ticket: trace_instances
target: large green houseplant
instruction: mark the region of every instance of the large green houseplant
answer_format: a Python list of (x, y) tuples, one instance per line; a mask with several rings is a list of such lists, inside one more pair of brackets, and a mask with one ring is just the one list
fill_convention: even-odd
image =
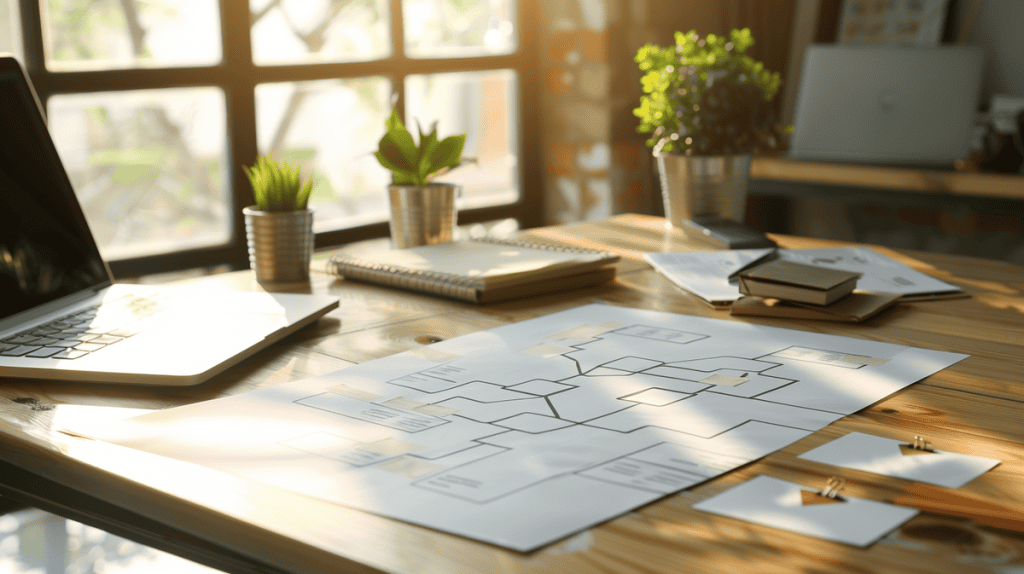
[(451, 241), (457, 215), (454, 202), (458, 190), (455, 184), (434, 181), (436, 177), (468, 161), (462, 158), (466, 134), (438, 139), (436, 122), (428, 133), (418, 129), (420, 139), (417, 143), (398, 115), (396, 107), (386, 122), (387, 131), (381, 139), (374, 155), (383, 166), (392, 172), (392, 182), (388, 189), (391, 214), (390, 226), (392, 239), (396, 249)]
[(675, 46), (664, 47), (648, 44), (639, 49), (635, 59), (642, 73), (643, 93), (634, 114), (641, 119), (637, 131), (651, 134), (647, 142), (658, 162), (667, 217), (675, 225), (697, 216), (721, 216), (743, 221), (751, 153), (782, 149), (790, 129), (779, 124), (772, 101), (781, 83), (780, 73), (767, 71), (763, 64), (744, 54), (754, 41), (749, 29), (732, 30), (728, 38), (711, 34), (701, 39), (695, 31), (675, 34)]
[(244, 213), (250, 263), (259, 282), (298, 282), (308, 280), (310, 262), (313, 246), (313, 212), (307, 205), (313, 189), (313, 181), (309, 179), (303, 183), (299, 168), (293, 165), (289, 157), (282, 165), (269, 155), (258, 159), (253, 166), (243, 167), (253, 189), (255, 205), (242, 209)]

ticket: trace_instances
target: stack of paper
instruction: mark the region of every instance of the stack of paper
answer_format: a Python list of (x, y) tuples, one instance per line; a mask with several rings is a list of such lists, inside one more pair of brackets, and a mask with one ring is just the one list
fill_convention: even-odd
[(769, 297), (818, 305), (829, 305), (851, 293), (856, 286), (861, 274), (785, 261), (773, 261), (739, 274), (740, 288), (741, 293), (762, 297)]
[(843, 247), (834, 248), (791, 250), (756, 249), (677, 253), (646, 253), (645, 258), (652, 266), (678, 286), (694, 294), (715, 307), (727, 306), (741, 298), (738, 279), (730, 279), (730, 275), (746, 267), (771, 257), (784, 261), (862, 274), (857, 284), (858, 291), (898, 295), (901, 301), (944, 298), (964, 296), (961, 288), (915, 270), (867, 247)]

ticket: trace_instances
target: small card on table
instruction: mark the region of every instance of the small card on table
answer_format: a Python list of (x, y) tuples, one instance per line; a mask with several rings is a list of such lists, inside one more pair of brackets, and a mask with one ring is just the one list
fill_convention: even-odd
[(800, 455), (802, 459), (849, 468), (951, 488), (959, 488), (998, 465), (999, 460), (936, 449), (906, 453), (908, 442), (854, 432)]
[(917, 514), (918, 510), (865, 499), (841, 496), (839, 503), (819, 504), (806, 504), (803, 500), (806, 492), (818, 492), (801, 485), (765, 476), (758, 476), (721, 494), (695, 504), (692, 508), (780, 529), (861, 547), (868, 546)]

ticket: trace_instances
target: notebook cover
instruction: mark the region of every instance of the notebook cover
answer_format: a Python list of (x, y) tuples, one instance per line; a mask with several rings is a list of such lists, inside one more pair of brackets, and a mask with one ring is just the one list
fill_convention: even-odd
[(532, 295), (556, 289), (570, 289), (573, 284), (588, 285), (613, 279), (615, 270), (612, 264), (620, 258), (608, 252), (515, 241), (484, 240), (451, 243), (357, 254), (340, 252), (333, 255), (327, 265), (328, 272), (351, 279), (474, 302), (488, 302)]
[(810, 289), (826, 291), (838, 287), (848, 281), (858, 279), (863, 274), (807, 265), (781, 260), (775, 260), (740, 273), (740, 277), (764, 282), (785, 284)]

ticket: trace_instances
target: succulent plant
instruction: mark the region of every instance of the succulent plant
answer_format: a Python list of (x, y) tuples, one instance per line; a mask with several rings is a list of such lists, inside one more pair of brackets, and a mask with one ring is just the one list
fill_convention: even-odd
[(644, 93), (634, 114), (641, 119), (638, 132), (652, 134), (646, 143), (657, 152), (673, 152), (691, 155), (726, 155), (780, 149), (793, 128), (780, 125), (771, 102), (781, 83), (779, 73), (766, 71), (763, 64), (744, 54), (754, 42), (749, 29), (732, 30), (729, 38), (710, 34), (702, 40), (694, 31), (675, 34), (675, 46), (664, 48), (649, 43), (639, 49), (635, 59), (644, 75), (641, 79)]
[(313, 183), (312, 178), (302, 185), (299, 168), (291, 163), (290, 157), (282, 165), (278, 164), (271, 155), (257, 158), (256, 164), (250, 167), (243, 167), (251, 183), (257, 208), (262, 211), (301, 211), (307, 208), (309, 198), (313, 189)]
[(426, 186), (434, 176), (444, 173), (470, 160), (463, 159), (461, 155), (466, 135), (451, 136), (439, 141), (435, 122), (430, 133), (424, 133), (420, 128), (418, 144), (413, 140), (413, 136), (405, 126), (398, 115), (396, 106), (386, 123), (387, 131), (379, 142), (378, 149), (374, 154), (382, 166), (392, 171), (394, 184)]

